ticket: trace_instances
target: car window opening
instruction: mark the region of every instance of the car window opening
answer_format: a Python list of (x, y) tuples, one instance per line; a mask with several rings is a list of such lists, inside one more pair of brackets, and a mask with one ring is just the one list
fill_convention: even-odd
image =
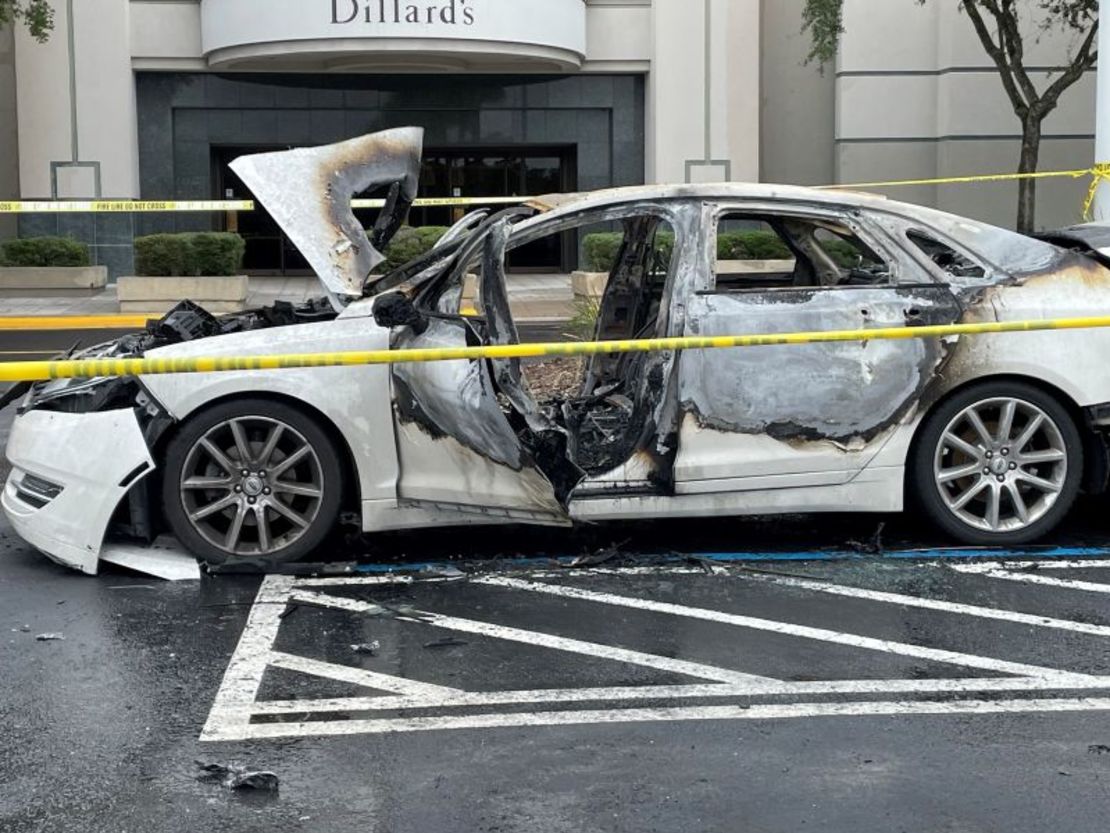
[(948, 245), (938, 240), (934, 237), (917, 230), (906, 231), (906, 237), (912, 243), (935, 265), (943, 272), (951, 277), (964, 278), (986, 278), (986, 272), (984, 268)]
[(891, 268), (882, 257), (847, 225), (823, 219), (737, 213), (726, 213), (720, 219), (717, 232), (717, 247), (714, 272), (714, 292), (729, 292), (754, 290), (888, 285), (892, 280)]

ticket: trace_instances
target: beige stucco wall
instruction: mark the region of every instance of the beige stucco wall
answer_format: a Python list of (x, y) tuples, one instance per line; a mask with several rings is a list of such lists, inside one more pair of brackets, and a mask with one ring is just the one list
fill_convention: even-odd
[(761, 137), (761, 180), (767, 182), (812, 185), (834, 182), (835, 173), (835, 72), (804, 63), (810, 49), (810, 38), (801, 32), (801, 15), (806, 0), (762, 0), (761, 85), (761, 114), (759, 122)]
[[(10, 199), (19, 197), (19, 159), (18, 136), (16, 125), (17, 106), (16, 93), (14, 39), (10, 29), (0, 29), (0, 199)], [(0, 241), (14, 236), (16, 224), (13, 216), (0, 215)]]
[[(921, 6), (914, 0), (845, 0), (845, 33), (836, 70), (836, 158), (838, 181), (849, 182), (1013, 172), (1017, 166), (1020, 144), (1020, 126), (994, 67), (975, 34), (968, 17), (950, 0), (930, 0)], [(1044, 123), (1041, 170), (1083, 168), (1093, 161), (1095, 80), (1092, 72), (1062, 97), (1059, 108)], [(1017, 186), (1009, 184), (896, 189), (886, 191), (893, 197), (930, 202), (945, 209), (1005, 225), (1015, 223)], [(1073, 34), (1041, 31), (1038, 21), (1030, 17), (1026, 24), (1026, 63), (1036, 84), (1043, 89), (1051, 75), (1043, 69), (1061, 65), (1078, 42)], [(1038, 226), (1058, 226), (1079, 221), (1085, 184), (1072, 180), (1053, 180), (1039, 185)]]
[[(21, 194), (25, 198), (48, 198), (52, 195), (51, 162), (74, 162), (74, 150), (82, 163), (100, 163), (101, 193), (94, 193), (91, 174), (69, 178), (66, 192), (58, 195), (72, 198), (113, 197), (138, 197), (137, 121), (130, 51), (129, 3), (125, 0), (93, 0), (74, 4), (74, 55), (70, 55), (66, 4), (56, 4), (55, 32), (46, 44), (37, 44), (24, 31), (16, 34), (19, 145)], [(70, 91), (71, 60), (76, 72), (76, 102)]]

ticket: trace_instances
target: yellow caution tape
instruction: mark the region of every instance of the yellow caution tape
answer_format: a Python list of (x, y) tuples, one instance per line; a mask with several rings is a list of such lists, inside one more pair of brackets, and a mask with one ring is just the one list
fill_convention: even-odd
[(26, 213), (111, 213), (132, 212), (137, 213), (182, 212), (254, 211), (254, 201), (246, 200), (175, 201), (107, 200), (59, 201), (33, 200), (31, 201), (0, 201), (0, 214)]
[(516, 345), (234, 357), (212, 357), (30, 361), (0, 364), (0, 382), (36, 381), (77, 377), (84, 378), (356, 366), (460, 360), (526, 358), (645, 352), (656, 352), (859, 341), (900, 340), (981, 334), (1100, 328), (1110, 327), (1110, 316), (1078, 318), (828, 331), (798, 332), (794, 333), (585, 342), (520, 344)]
[[(414, 201), (413, 206), (419, 207), (477, 206), (521, 204), (536, 198), (529, 197), (452, 197), (450, 198), (419, 198)], [(359, 209), (384, 207), (385, 199), (353, 199), (351, 202), (352, 208)]]
[(145, 314), (85, 316), (46, 316), (0, 317), (0, 331), (31, 331), (130, 329), (145, 327), (148, 321), (162, 318), (164, 313)]

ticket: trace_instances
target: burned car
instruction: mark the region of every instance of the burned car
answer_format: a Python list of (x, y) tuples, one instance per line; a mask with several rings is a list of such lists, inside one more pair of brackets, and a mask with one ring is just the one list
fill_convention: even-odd
[[(12, 467), (2, 506), (19, 534), (55, 559), (91, 573), (119, 537), (148, 540), (169, 529), (190, 552), (209, 562), (296, 560), (320, 545), (345, 512), (367, 532), (445, 525), (528, 523), (557, 525), (615, 519), (825, 512), (897, 512), (910, 502), (955, 539), (976, 544), (1014, 544), (1038, 539), (1061, 521), (1081, 489), (1100, 492), (1107, 481), (1106, 426), (1110, 425), (1110, 333), (1090, 330), (594, 355), (582, 362), (574, 390), (534, 396), (527, 361), (499, 359), (300, 369), (51, 381), (34, 385), (23, 397), (7, 449)], [(759, 184), (647, 186), (539, 198), (499, 213), (480, 211), (462, 218), (428, 254), (391, 273), (374, 273), (415, 196), (423, 136), (418, 129), (399, 129), (327, 147), (245, 157), (233, 166), (308, 258), (329, 292), (329, 300), (215, 318), (186, 304), (144, 331), (79, 355), (166, 358), (506, 345), (519, 342), (505, 276), (513, 253), (552, 238), (580, 246), (582, 229), (605, 228), (619, 240), (596, 312), (598, 340), (880, 328), (1086, 316), (1110, 309), (1110, 266), (1107, 228), (1082, 225), (1038, 240), (959, 217), (870, 195)], [(349, 200), (372, 187), (389, 188), (387, 204), (369, 234), (355, 220)], [(720, 241), (740, 231), (773, 244), (762, 261), (725, 251)]]

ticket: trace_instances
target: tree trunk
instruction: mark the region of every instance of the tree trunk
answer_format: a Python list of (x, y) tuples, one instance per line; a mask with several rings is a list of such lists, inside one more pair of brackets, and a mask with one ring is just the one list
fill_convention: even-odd
[[(1030, 114), (1023, 122), (1022, 146), (1018, 171), (1020, 174), (1035, 173), (1038, 168), (1041, 137), (1041, 120)], [(1035, 231), (1037, 181), (1033, 179), (1019, 180), (1019, 200), (1017, 222), (1017, 232), (1024, 234), (1029, 234)]]

